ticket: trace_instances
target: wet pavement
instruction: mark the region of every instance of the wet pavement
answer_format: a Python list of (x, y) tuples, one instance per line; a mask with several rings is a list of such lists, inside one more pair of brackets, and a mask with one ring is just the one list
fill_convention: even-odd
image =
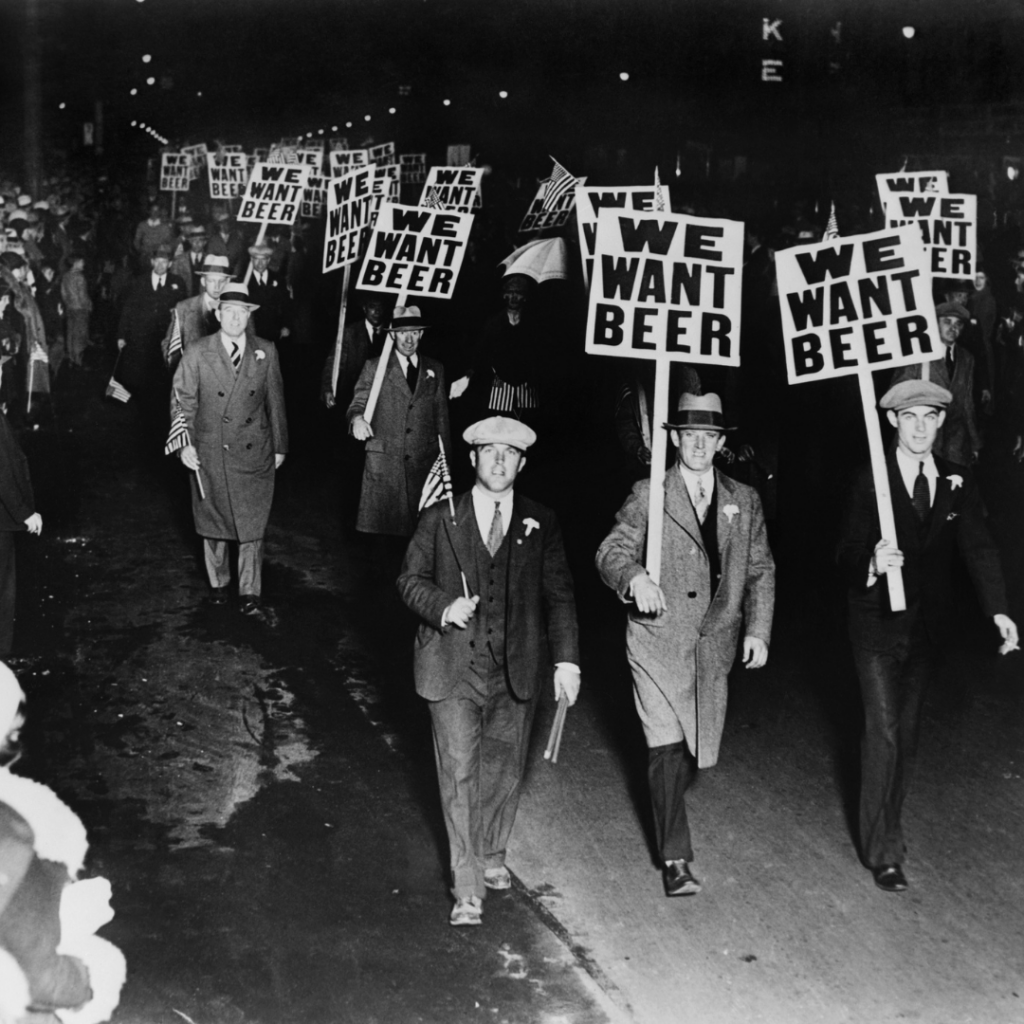
[[(482, 929), (449, 928), (444, 843), (425, 705), (412, 693), (411, 621), (380, 569), (379, 554), (344, 530), (333, 447), (315, 419), (281, 473), (268, 538), (263, 592), (277, 622), (267, 625), (209, 605), (182, 470), (175, 460), (146, 456), (130, 410), (102, 400), (103, 374), (64, 370), (55, 397), (58, 420), (26, 438), (45, 534), (19, 538), (18, 671), (31, 701), (24, 772), (50, 783), (84, 818), (93, 844), (87, 871), (111, 878), (117, 917), (105, 931), (128, 955), (129, 979), (115, 1022), (135, 1024), (250, 1022), (508, 1022), (564, 1024), (633, 1020), (647, 1024), (894, 1022), (1013, 1024), (1024, 1020), (1024, 887), (1020, 872), (1024, 817), (1024, 655), (996, 658), (993, 637), (965, 602), (964, 627), (928, 699), (918, 771), (907, 806), (909, 893), (893, 897), (876, 890), (851, 841), (860, 710), (838, 594), (827, 571), (783, 537), (775, 638), (766, 670), (734, 673), (721, 764), (701, 776), (690, 801), (702, 894), (689, 900), (665, 900), (650, 848), (643, 739), (632, 707), (620, 609), (588, 564), (616, 498), (601, 495), (600, 451), (587, 454), (594, 494), (563, 492), (541, 472), (532, 482), (561, 509), (579, 592), (585, 693), (569, 717), (558, 766), (541, 758), (554, 707), (542, 705), (510, 860), (517, 885), (488, 899)], [(990, 506), (1012, 583), (1015, 619), (1022, 622), (1024, 476), (989, 473)]]

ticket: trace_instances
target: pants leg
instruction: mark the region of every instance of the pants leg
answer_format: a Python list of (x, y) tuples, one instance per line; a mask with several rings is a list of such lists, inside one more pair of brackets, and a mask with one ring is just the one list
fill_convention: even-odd
[(262, 565), (264, 541), (261, 539), (256, 541), (239, 543), (239, 596), (260, 596), (262, 583)]
[(452, 892), (456, 898), (472, 896), (484, 897), (483, 869), (476, 852), (481, 848), (480, 785), (479, 757), (481, 740), (483, 709), (478, 697), (460, 686), (452, 696), (429, 703), (433, 730), (435, 756), (442, 807), (449, 844), (450, 863), (453, 883)]
[(861, 785), (859, 823), (862, 856), (869, 867), (902, 862), (906, 853), (901, 823), (902, 808), (908, 789), (916, 750), (925, 685), (935, 658), (926, 637), (915, 636), (888, 653), (855, 649), (854, 656), (864, 704), (865, 728), (861, 753)]
[(218, 588), (227, 586), (230, 581), (229, 546), (227, 541), (218, 539), (204, 538), (204, 561), (211, 587)]
[(659, 855), (663, 862), (680, 859), (690, 861), (694, 859), (685, 804), (685, 793), (696, 777), (697, 771), (695, 759), (684, 742), (649, 748), (648, 775)]
[(0, 659), (8, 656), (12, 650), (15, 612), (16, 580), (15, 569), (15, 533), (11, 531), (0, 531)]

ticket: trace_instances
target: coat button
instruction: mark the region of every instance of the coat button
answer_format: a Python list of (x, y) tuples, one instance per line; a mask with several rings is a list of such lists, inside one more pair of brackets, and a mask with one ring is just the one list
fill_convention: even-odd
[(414, 406), (413, 405), (411, 402), (408, 407), (409, 410), (412, 410)]
[(408, 434), (412, 432), (412, 428), (406, 428), (406, 433)]
[(475, 641), (471, 641), (473, 640), (469, 641), (469, 645), (471, 648), (475, 648)]
[(248, 443), (246, 446), (247, 449), (251, 449), (252, 447), (252, 443)]
[(229, 445), (227, 444), (225, 444), (221, 447), (223, 447), (223, 450), (229, 450)]
[(230, 418), (228, 416), (224, 416), (223, 418), (223, 422), (226, 423), (230, 422)]
[(690, 591), (687, 596), (692, 599), (697, 597), (697, 592), (695, 591)]
[(222, 391), (221, 391), (217, 393), (219, 397), (225, 397), (225, 393)]
[(246, 424), (251, 424), (252, 422), (252, 417), (250, 417), (245, 420)]
[(411, 456), (408, 454), (407, 453), (404, 457), (405, 460), (408, 461), (410, 460)]

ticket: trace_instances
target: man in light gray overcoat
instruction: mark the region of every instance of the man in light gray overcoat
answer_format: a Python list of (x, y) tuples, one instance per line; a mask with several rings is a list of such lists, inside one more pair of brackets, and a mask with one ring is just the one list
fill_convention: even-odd
[(726, 709), (728, 676), (742, 635), (745, 667), (761, 668), (767, 659), (774, 602), (774, 565), (758, 492), (714, 470), (712, 463), (726, 436), (719, 396), (683, 394), (676, 422), (666, 425), (677, 448), (676, 466), (665, 477), (665, 510), (660, 587), (645, 573), (644, 562), (650, 480), (638, 481), (616, 517), (616, 524), (599, 548), (595, 561), (602, 579), (626, 603), (633, 604), (627, 624), (627, 656), (633, 673), (635, 701), (649, 747), (648, 775), (666, 895), (672, 896), (696, 894), (701, 886), (690, 870), (693, 854), (684, 796), (698, 769), (716, 765)]
[(222, 329), (186, 347), (175, 374), (171, 399), (172, 424), (180, 409), (191, 442), (179, 450), (182, 463), (192, 471), (192, 508), (197, 533), (204, 538), (204, 555), (214, 604), (226, 603), (230, 576), (228, 541), (239, 542), (238, 585), (241, 612), (261, 618), (261, 575), (264, 534), (272, 502), (276, 471), (282, 464), (289, 447), (282, 380), (276, 346), (270, 341), (246, 337), (246, 326), (255, 304), (250, 303), (247, 286), (233, 283), (222, 291), (216, 315)]

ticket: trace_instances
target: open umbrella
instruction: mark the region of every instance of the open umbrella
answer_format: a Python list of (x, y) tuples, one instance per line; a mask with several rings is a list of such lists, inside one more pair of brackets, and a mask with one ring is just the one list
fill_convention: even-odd
[(498, 265), (506, 267), (505, 276), (512, 274), (522, 274), (529, 277), (539, 284), (549, 280), (566, 279), (567, 246), (563, 237), (554, 237), (533, 240), (518, 248)]

